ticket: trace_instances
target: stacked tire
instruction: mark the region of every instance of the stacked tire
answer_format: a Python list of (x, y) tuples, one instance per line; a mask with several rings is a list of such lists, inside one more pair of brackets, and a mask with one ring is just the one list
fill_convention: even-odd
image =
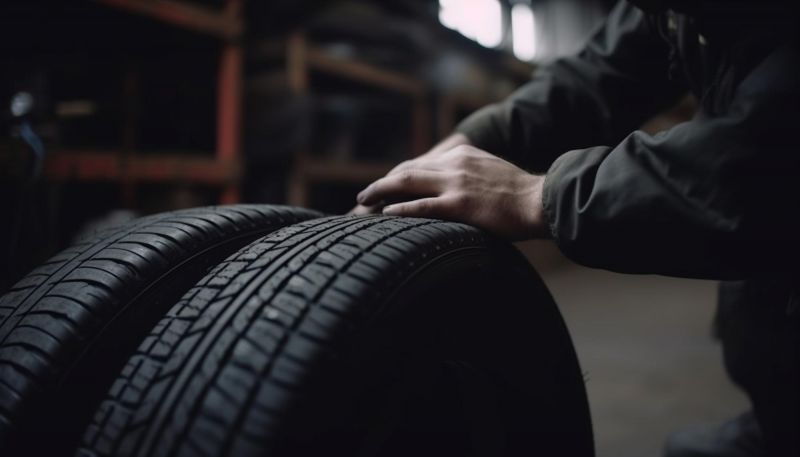
[(7, 455), (156, 456), (451, 455), (593, 455), (591, 427), (583, 380), (567, 330), (547, 289), (522, 256), (512, 247), (466, 225), (432, 220), (370, 216), (323, 217), (310, 211), (286, 207), (240, 206), (198, 209), (148, 217), (70, 248), (21, 281), (0, 302), (0, 453)]

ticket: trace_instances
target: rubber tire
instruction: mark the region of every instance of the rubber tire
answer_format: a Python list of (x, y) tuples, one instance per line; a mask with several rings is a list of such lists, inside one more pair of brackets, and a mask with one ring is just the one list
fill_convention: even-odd
[[(474, 228), (459, 224), (419, 219), (337, 217), (306, 222), (275, 232), (243, 249), (218, 266), (170, 310), (130, 360), (99, 409), (78, 453), (82, 456), (155, 456), (443, 455), (593, 455), (592, 431), (583, 379), (568, 332), (547, 289), (523, 257), (509, 245), (493, 241)], [(400, 435), (370, 432), (370, 424), (386, 424)], [(466, 394), (450, 398), (457, 389)], [(381, 452), (365, 453), (365, 446)]]
[(309, 210), (267, 205), (236, 205), (221, 207), (199, 208), (159, 214), (138, 219), (122, 226), (106, 230), (61, 252), (18, 282), (0, 300), (0, 455), (56, 455), (73, 451), (99, 402), (132, 352), (168, 309), (213, 266), (246, 244), (280, 227), (321, 215)]

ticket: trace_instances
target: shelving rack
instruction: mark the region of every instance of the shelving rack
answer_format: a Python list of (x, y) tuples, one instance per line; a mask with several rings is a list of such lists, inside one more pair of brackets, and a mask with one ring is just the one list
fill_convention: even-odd
[[(409, 159), (424, 152), (431, 144), (431, 115), (428, 102), (428, 90), (425, 84), (409, 76), (354, 59), (331, 56), (314, 45), (303, 31), (297, 31), (289, 35), (285, 45), (287, 79), (290, 90), (297, 95), (304, 95), (313, 90), (310, 83), (310, 72), (318, 72), (343, 78), (367, 86), (406, 96), (411, 100), (411, 122)], [(287, 197), (291, 205), (309, 206), (309, 188), (314, 183), (332, 183), (365, 184), (382, 176), (394, 166), (393, 162), (360, 161), (355, 159), (339, 160), (314, 157), (309, 151), (296, 151)]]
[[(240, 199), (239, 189), (243, 176), (242, 102), (244, 54), (242, 39), (245, 28), (243, 14), (244, 0), (219, 0), (225, 6), (214, 8), (188, 0), (89, 0), (99, 6), (135, 15), (222, 42), (217, 67), (216, 145), (213, 153), (197, 154), (172, 150), (143, 152), (136, 147), (136, 117), (130, 108), (123, 110), (124, 124), (121, 147), (109, 149), (63, 149), (50, 152), (44, 171), (51, 180), (107, 182), (120, 183), (124, 203), (135, 204), (137, 187), (146, 184), (198, 184), (221, 189), (220, 203), (233, 203)], [(351, 57), (342, 57), (332, 54), (321, 45), (314, 42), (305, 30), (296, 30), (277, 42), (268, 43), (269, 52), (280, 57), (283, 63), (280, 70), (285, 76), (290, 91), (300, 97), (317, 92), (313, 75), (321, 75), (409, 100), (409, 145), (404, 156), (391, 159), (366, 160), (356, 158), (340, 159), (313, 154), (320, 151), (293, 150), (293, 164), (289, 172), (287, 199), (293, 205), (310, 206), (311, 187), (316, 184), (363, 185), (382, 176), (400, 160), (413, 157), (426, 151), (436, 138), (449, 134), (461, 115), (494, 100), (484, 94), (437, 94), (430, 84), (397, 70), (383, 67)], [(531, 67), (512, 58), (501, 60), (501, 68), (522, 78), (531, 71)], [(128, 75), (123, 83), (125, 99), (134, 99), (139, 95), (135, 76)]]
[(243, 66), (243, 53), (241, 39), (245, 28), (242, 16), (243, 0), (227, 0), (221, 10), (193, 4), (186, 0), (92, 0), (98, 4), (150, 18), (178, 28), (212, 36), (222, 41), (217, 74), (216, 149), (213, 155), (206, 156), (172, 153), (140, 155), (131, 146), (133, 133), (126, 127), (125, 144), (120, 150), (102, 151), (87, 151), (65, 150), (53, 151), (45, 164), (45, 175), (52, 180), (117, 181), (123, 186), (123, 194), (130, 196), (138, 183), (182, 183), (211, 185), (221, 188), (220, 203), (233, 203), (239, 200), (239, 185), (242, 173), (241, 151), (241, 94)]
[[(316, 72), (339, 77), (366, 87), (370, 87), (405, 96), (411, 100), (410, 147), (406, 158), (412, 158), (427, 151), (436, 139), (447, 136), (466, 114), (497, 100), (485, 92), (472, 94), (461, 92), (437, 94), (429, 84), (399, 72), (347, 57), (338, 57), (331, 55), (314, 43), (304, 31), (298, 30), (288, 36), (285, 43), (272, 43), (269, 53), (285, 53), (287, 85), (294, 94), (302, 97), (315, 91), (310, 74)], [(293, 205), (306, 206), (310, 204), (310, 189), (313, 184), (334, 184), (365, 185), (383, 176), (397, 164), (397, 160), (370, 161), (355, 159), (344, 159), (321, 158), (304, 149), (295, 152), (288, 192), (288, 202)], [(522, 80), (528, 77), (534, 68), (530, 65), (512, 58), (505, 58), (500, 62), (507, 72)]]

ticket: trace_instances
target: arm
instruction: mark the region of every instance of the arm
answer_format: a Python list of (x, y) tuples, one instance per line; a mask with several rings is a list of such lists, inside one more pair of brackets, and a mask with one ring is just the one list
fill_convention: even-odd
[(572, 148), (618, 141), (650, 115), (675, 100), (684, 91), (667, 80), (667, 47), (650, 28), (642, 12), (621, 1), (580, 56), (560, 60), (540, 70), (534, 79), (504, 102), (481, 110), (459, 126), (458, 133), (426, 155), (403, 163), (359, 194), (355, 214), (378, 211), (387, 203), (394, 203), (383, 210), (392, 215), (440, 218), (466, 222), (511, 239), (524, 239), (549, 235), (542, 213), (541, 193), (543, 177), (530, 174), (514, 165), (544, 171), (560, 153)]
[(797, 51), (785, 49), (775, 52), (751, 72), (738, 87), (727, 115), (712, 117), (700, 116), (652, 138), (641, 132), (632, 133), (614, 148), (600, 147), (568, 152), (555, 161), (544, 183), (543, 204), (553, 233), (562, 251), (574, 260), (586, 265), (630, 273), (648, 273), (707, 278), (732, 278), (796, 270), (800, 244), (800, 144), (796, 123), (800, 116), (800, 96)]

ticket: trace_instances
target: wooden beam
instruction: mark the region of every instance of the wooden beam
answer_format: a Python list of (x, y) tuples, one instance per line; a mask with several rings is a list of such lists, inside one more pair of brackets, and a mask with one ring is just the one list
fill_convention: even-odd
[(425, 85), (409, 77), (365, 63), (353, 60), (333, 57), (321, 50), (309, 45), (306, 49), (306, 59), (310, 67), (327, 73), (344, 77), (382, 88), (421, 97), (425, 94)]

